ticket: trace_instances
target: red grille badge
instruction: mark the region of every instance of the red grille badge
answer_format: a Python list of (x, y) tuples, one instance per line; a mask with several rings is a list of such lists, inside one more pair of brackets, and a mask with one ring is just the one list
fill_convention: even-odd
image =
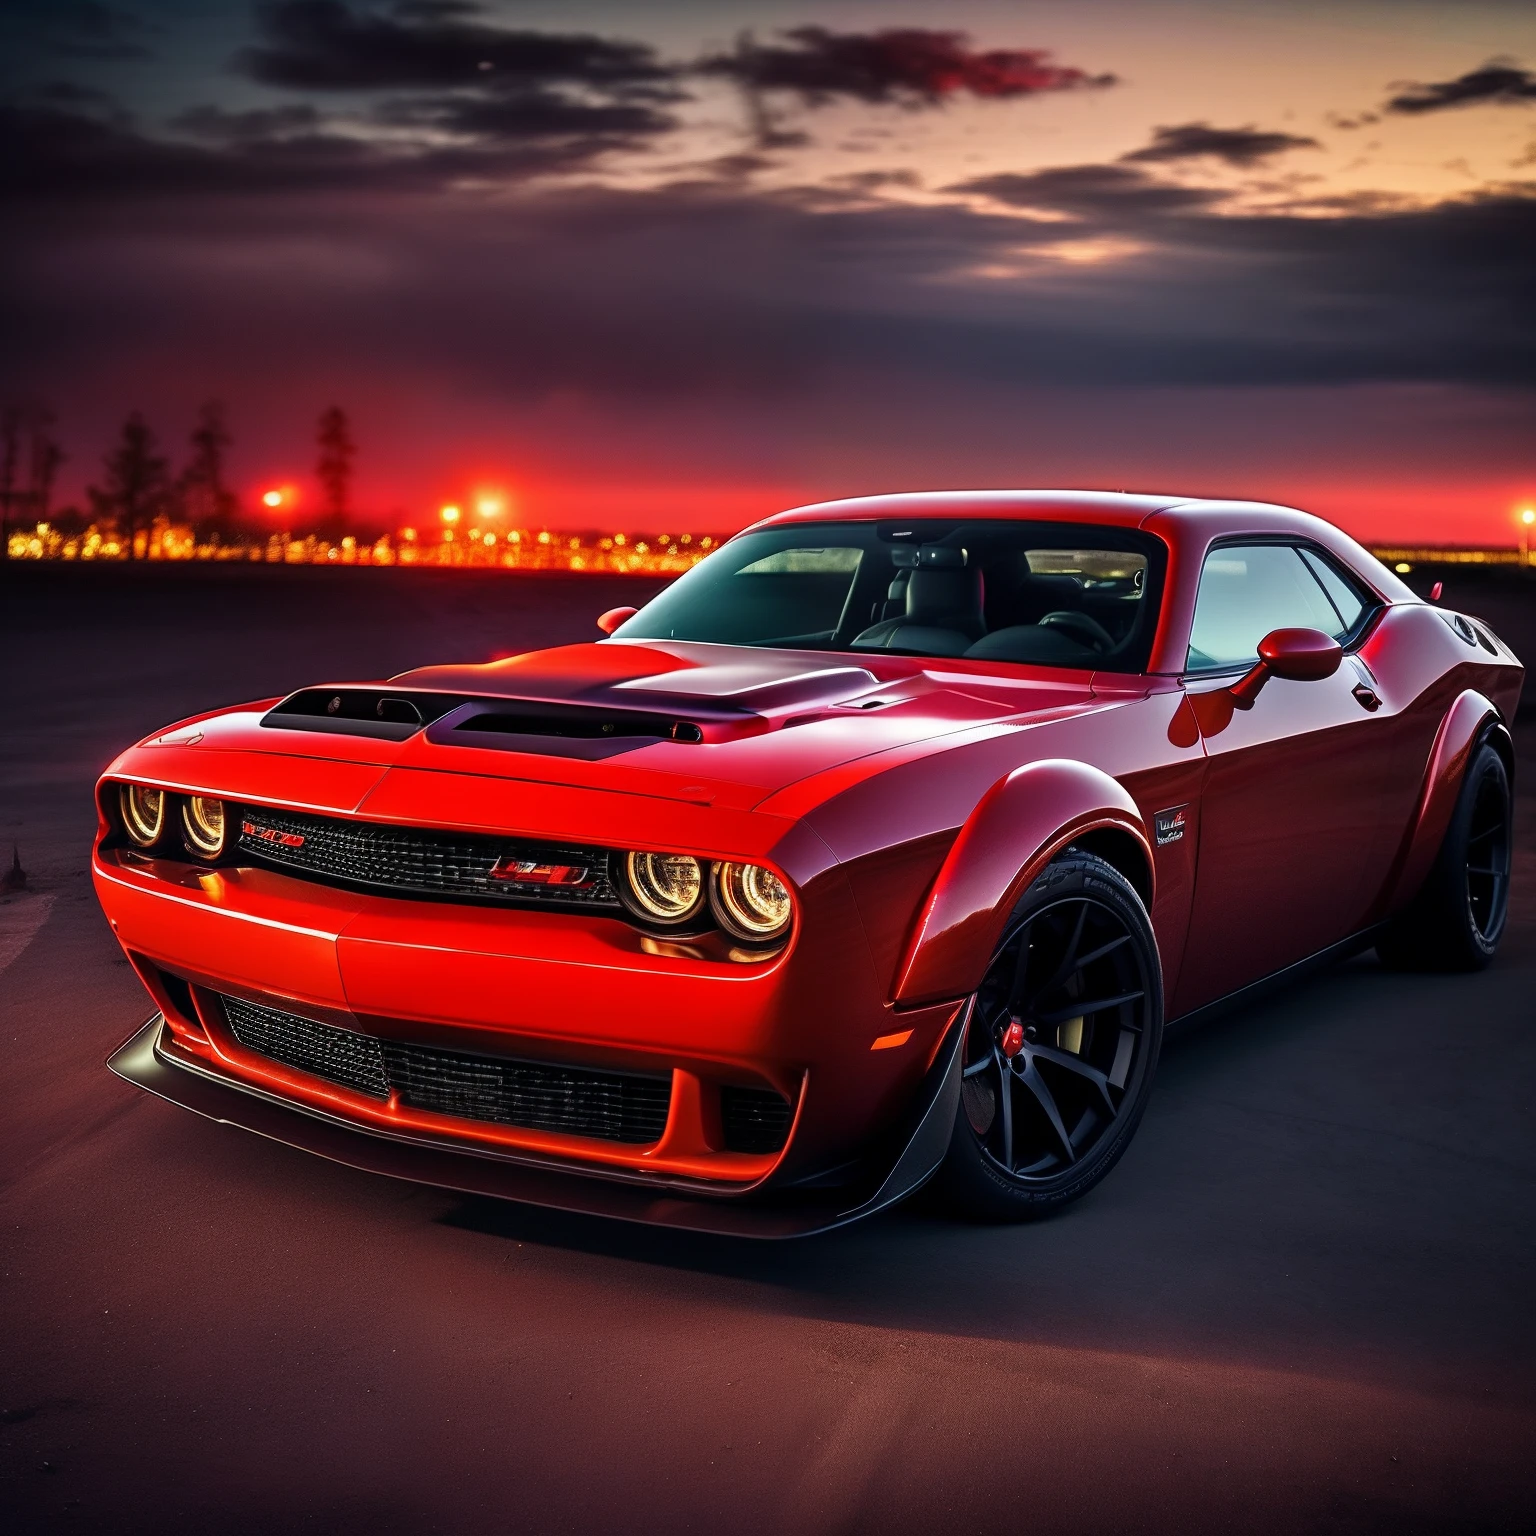
[(303, 846), (306, 841), (305, 835), (283, 832), (276, 828), (259, 826), (251, 821), (242, 821), (241, 826), (242, 834), (267, 842), (295, 848)]
[(509, 883), (576, 888), (592, 885), (589, 867), (584, 865), (567, 865), (540, 863), (536, 861), (501, 857), (490, 871), (491, 879)]

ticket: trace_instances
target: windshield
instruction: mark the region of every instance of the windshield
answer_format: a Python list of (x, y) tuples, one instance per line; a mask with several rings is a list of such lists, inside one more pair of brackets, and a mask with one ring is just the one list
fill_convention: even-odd
[(1147, 665), (1165, 565), (1161, 542), (1135, 530), (1039, 521), (932, 520), (899, 522), (806, 523), (767, 529), (737, 537), (679, 579), (614, 633), (624, 639), (677, 639), (736, 645), (843, 651), (880, 650), (920, 656), (973, 658), (1071, 668), (1139, 672)]

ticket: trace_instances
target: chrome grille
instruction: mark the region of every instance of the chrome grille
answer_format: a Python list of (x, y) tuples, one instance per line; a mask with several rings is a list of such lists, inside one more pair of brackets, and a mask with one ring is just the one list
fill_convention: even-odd
[[(608, 851), (603, 849), (355, 821), (245, 805), (237, 810), (240, 853), (296, 874), (404, 895), (437, 895), (483, 899), (509, 905), (556, 906), (623, 910), (608, 874)], [(578, 886), (514, 883), (492, 878), (499, 861), (522, 861), (587, 869), (588, 883)]]
[(230, 1031), (245, 1048), (302, 1071), (383, 1100), (396, 1092), (402, 1104), (428, 1112), (560, 1134), (642, 1145), (660, 1140), (670, 1108), (671, 1075), (606, 1072), (580, 1067), (474, 1055), (377, 1038), (223, 995), (220, 1000)]

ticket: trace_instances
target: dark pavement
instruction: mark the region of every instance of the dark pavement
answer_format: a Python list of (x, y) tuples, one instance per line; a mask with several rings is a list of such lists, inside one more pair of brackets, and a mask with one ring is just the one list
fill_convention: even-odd
[[(592, 635), (591, 616), (644, 590), (640, 583), (459, 573), (75, 569), (0, 570), (0, 852), (18, 842), (32, 891), (0, 904), (0, 1520), (11, 1531), (992, 1531), (1495, 1532), (1536, 1526), (1536, 774), (1522, 775), (1514, 918), (1498, 962), (1478, 977), (1403, 977), (1365, 957), (1170, 1045), (1138, 1140), (1102, 1189), (1057, 1221), (1018, 1229), (966, 1226), (921, 1203), (843, 1233), (783, 1246), (688, 1238), (459, 1198), (346, 1170), (167, 1106), (108, 1075), (102, 1060), (151, 1010), (100, 916), (86, 875), (93, 775), (120, 745), (184, 712), (297, 686)], [(1536, 658), (1536, 598), (1514, 577), (1459, 595), (1447, 592)], [(1536, 765), (1536, 722), (1518, 730), (1525, 763)]]

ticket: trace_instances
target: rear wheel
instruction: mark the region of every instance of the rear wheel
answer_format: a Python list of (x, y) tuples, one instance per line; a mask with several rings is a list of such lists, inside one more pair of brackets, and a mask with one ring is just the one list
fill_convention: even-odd
[(1471, 756), (1445, 838), (1426, 882), (1409, 907), (1394, 920), (1375, 945), (1386, 964), (1405, 970), (1463, 971), (1484, 968), (1494, 955), (1506, 923), (1512, 847), (1512, 800), (1507, 770), (1498, 750), (1484, 741)]
[(938, 1179), (938, 1193), (959, 1209), (986, 1220), (1023, 1220), (1047, 1215), (1083, 1195), (1105, 1175), (1127, 1147), (1145, 1107), (1161, 1043), (1163, 1020), (1160, 967), (1150, 923), (1134, 888), (1107, 861), (1070, 849), (1032, 884), (1015, 909), (974, 1000), (963, 1050), (961, 1101), (949, 1153)]

